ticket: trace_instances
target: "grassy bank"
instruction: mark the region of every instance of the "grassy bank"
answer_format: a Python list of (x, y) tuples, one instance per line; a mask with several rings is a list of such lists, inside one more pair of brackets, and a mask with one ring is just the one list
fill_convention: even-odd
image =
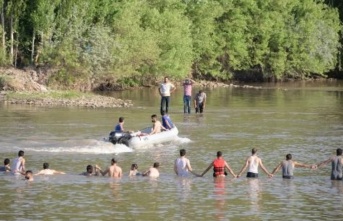
[(64, 106), (73, 107), (71, 106), (80, 107), (102, 108), (109, 107), (128, 107), (132, 106), (132, 102), (129, 100), (123, 100), (112, 97), (98, 95), (91, 93), (85, 93), (73, 91), (50, 91), (46, 92), (6, 92), (3, 99), (6, 104), (21, 104), (43, 106)]

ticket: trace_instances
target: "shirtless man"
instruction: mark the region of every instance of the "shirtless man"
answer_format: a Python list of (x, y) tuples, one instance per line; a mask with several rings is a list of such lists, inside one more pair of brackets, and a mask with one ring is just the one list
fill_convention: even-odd
[(188, 159), (184, 156), (186, 155), (186, 151), (185, 149), (181, 149), (180, 152), (180, 157), (175, 160), (174, 165), (174, 170), (177, 176), (181, 176), (183, 177), (188, 176), (189, 172), (193, 174), (193, 175), (200, 176), (192, 171), (192, 167), (191, 167), (189, 159)]
[(163, 130), (167, 130), (165, 129), (167, 128), (163, 127), (162, 123), (158, 120), (156, 115), (154, 113), (151, 117), (153, 125), (151, 133), (148, 135), (150, 135), (154, 134), (159, 133)]
[(36, 174), (33, 175), (48, 175), (61, 174), (65, 174), (65, 173), (61, 171), (57, 171), (55, 170), (49, 169), (49, 164), (47, 163), (43, 163), (43, 170), (40, 171)]
[(11, 172), (16, 175), (20, 174), (24, 174), (25, 172), (25, 162), (26, 162), (24, 158), (24, 151), (20, 150), (18, 153), (18, 157), (13, 160), (12, 161)]
[(104, 177), (107, 173), (109, 177), (113, 177), (118, 178), (122, 177), (122, 170), (118, 165), (117, 167), (117, 162), (113, 157), (111, 161), (111, 166), (110, 166), (104, 171), (100, 170), (102, 169), (96, 165), (96, 170), (97, 168)]
[(249, 167), (248, 169), (247, 176), (245, 177), (252, 178), (258, 178), (258, 167), (261, 167), (264, 172), (270, 177), (272, 177), (272, 174), (268, 172), (268, 171), (264, 166), (261, 159), (257, 156), (257, 149), (253, 148), (252, 151), (252, 155), (246, 159), (246, 161), (240, 172), (238, 173), (237, 177), (240, 177), (243, 172)]
[(333, 156), (326, 160), (317, 164), (317, 166), (318, 168), (331, 162), (332, 166), (331, 176), (331, 180), (343, 180), (343, 164), (342, 149), (340, 148), (339, 147), (336, 151), (336, 156)]
[(315, 165), (308, 165), (293, 161), (292, 160), (292, 156), (291, 154), (287, 154), (286, 156), (286, 160), (281, 161), (281, 163), (273, 170), (272, 175), (274, 175), (281, 167), (282, 169), (282, 177), (285, 179), (293, 179), (293, 172), (295, 167), (301, 167), (313, 169), (316, 169), (317, 166)]
[(10, 161), (7, 157), (4, 161), (4, 166), (1, 166), (0, 169), (1, 172), (10, 172), (11, 171), (10, 162)]
[(144, 176), (154, 177), (153, 178), (159, 177), (159, 173), (158, 168), (159, 168), (159, 164), (160, 163), (156, 162), (152, 165), (154, 166), (148, 169), (150, 170), (148, 170), (141, 175)]

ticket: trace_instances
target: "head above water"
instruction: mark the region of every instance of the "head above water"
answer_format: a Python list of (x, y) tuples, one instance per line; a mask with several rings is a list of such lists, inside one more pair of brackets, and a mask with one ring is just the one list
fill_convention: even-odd
[(20, 157), (23, 157), (24, 155), (24, 151), (20, 150), (18, 153), (19, 158)]
[(153, 165), (154, 168), (158, 168), (159, 167), (159, 163), (157, 162), (156, 161)]
[(286, 160), (291, 160), (292, 159), (292, 155), (291, 154), (287, 154), (286, 156)]
[(135, 163), (134, 162), (131, 166), (131, 170), (133, 170), (138, 169), (138, 165)]
[(4, 160), (4, 164), (5, 166), (10, 164), (10, 159), (7, 158)]
[(342, 154), (342, 149), (340, 148), (339, 147), (336, 151), (337, 156), (341, 156)]
[(113, 165), (117, 163), (117, 160), (114, 158), (112, 158), (111, 161), (111, 165)]
[(119, 117), (119, 123), (120, 123), (124, 122), (124, 117)]
[(222, 152), (220, 151), (217, 152), (217, 157), (222, 157)]
[(92, 174), (93, 172), (93, 166), (91, 165), (87, 165), (86, 169), (87, 173)]
[(252, 155), (256, 154), (257, 151), (259, 151), (255, 148), (253, 148), (251, 152), (252, 152)]
[(186, 150), (185, 149), (181, 149), (180, 152), (180, 156), (185, 156), (186, 154)]
[(49, 168), (49, 164), (47, 163), (43, 163), (43, 169), (48, 169)]
[(25, 179), (28, 180), (32, 179), (33, 175), (33, 172), (31, 170), (27, 170), (25, 173)]

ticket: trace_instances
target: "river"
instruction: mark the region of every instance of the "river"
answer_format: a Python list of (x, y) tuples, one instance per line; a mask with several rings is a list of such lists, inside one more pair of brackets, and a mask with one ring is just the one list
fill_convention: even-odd
[[(296, 168), (294, 180), (283, 180), (279, 172), (272, 178), (268, 178), (260, 169), (260, 177), (256, 179), (239, 178), (235, 179), (230, 176), (222, 180), (213, 180), (211, 170), (203, 177), (177, 178), (173, 171), (173, 161), (178, 157), (180, 149), (185, 148), (194, 171), (198, 173), (203, 172), (215, 157), (216, 151), (221, 150), (225, 158), (236, 173), (241, 169), (252, 148), (256, 148), (267, 169), (271, 172), (286, 155), (291, 152), (295, 161), (311, 164), (325, 160), (334, 154), (337, 148), (342, 148), (343, 134), (343, 82), (295, 82), (280, 84), (263, 84), (261, 89), (247, 88), (227, 88), (205, 89), (208, 99), (207, 106), (204, 114), (183, 114), (182, 93), (181, 87), (172, 95), (170, 116), (179, 129), (179, 137), (175, 142), (133, 150), (123, 145), (113, 145), (103, 140), (116, 123), (120, 116), (125, 117), (125, 128), (135, 130), (143, 128), (150, 124), (150, 114), (159, 114), (159, 98), (156, 88), (117, 92), (110, 95), (120, 98), (133, 100), (134, 108), (102, 109), (62, 108), (9, 105), (0, 104), (0, 159), (15, 158), (19, 150), (24, 150), (28, 169), (38, 172), (47, 161), (52, 169), (66, 171), (67, 175), (43, 176), (35, 176), (35, 180), (30, 183), (10, 175), (0, 174), (1, 197), (0, 220), (285, 220), (341, 220), (343, 200), (343, 182), (330, 180), (330, 164), (316, 170)], [(84, 177), (79, 175), (88, 164), (97, 164), (104, 168), (109, 165), (112, 157), (117, 159), (124, 172), (123, 179), (113, 179), (105, 177)], [(140, 171), (147, 170), (155, 161), (160, 162), (160, 177), (156, 179), (141, 177), (128, 178), (127, 174), (132, 163), (137, 163)]]

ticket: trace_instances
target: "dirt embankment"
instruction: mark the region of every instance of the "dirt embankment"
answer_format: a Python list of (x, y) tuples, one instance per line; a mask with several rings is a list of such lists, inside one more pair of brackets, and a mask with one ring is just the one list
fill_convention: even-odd
[(0, 69), (0, 101), (11, 104), (23, 104), (43, 106), (65, 106), (88, 107), (94, 108), (105, 107), (129, 107), (133, 105), (131, 100), (122, 100), (111, 97), (92, 94), (91, 93), (67, 92), (50, 90), (46, 85), (46, 74), (42, 73), (38, 73), (34, 70), (30, 69), (24, 70), (11, 68), (7, 69)]

